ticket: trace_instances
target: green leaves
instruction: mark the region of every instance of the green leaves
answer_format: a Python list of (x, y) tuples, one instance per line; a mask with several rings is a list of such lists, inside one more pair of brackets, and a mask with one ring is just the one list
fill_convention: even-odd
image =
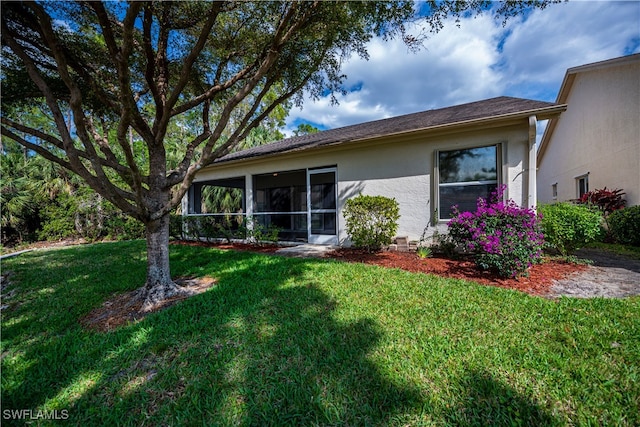
[(611, 213), (608, 219), (611, 233), (616, 240), (620, 243), (640, 247), (640, 206), (633, 206), (617, 210)]
[(601, 222), (602, 218), (601, 213), (584, 205), (579, 205), (564, 202), (540, 206), (538, 210), (542, 215), (542, 227), (545, 238), (545, 242), (553, 248), (559, 251), (562, 255), (566, 256), (588, 243), (594, 241), (601, 234)]
[(364, 248), (370, 252), (379, 250), (384, 246), (390, 244), (397, 231), (399, 215), (399, 206), (396, 200), (382, 196), (370, 196), (362, 194), (347, 201), (343, 213), (346, 223), (347, 234), (355, 246)]

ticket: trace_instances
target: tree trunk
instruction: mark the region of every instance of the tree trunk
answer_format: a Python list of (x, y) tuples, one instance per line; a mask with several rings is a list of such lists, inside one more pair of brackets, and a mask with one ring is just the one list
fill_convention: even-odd
[(188, 295), (189, 291), (179, 286), (172, 280), (170, 272), (169, 253), (169, 215), (166, 215), (158, 220), (152, 221), (146, 224), (147, 258), (147, 278), (142, 295), (144, 299), (142, 311), (150, 311), (157, 307), (166, 300), (173, 297)]

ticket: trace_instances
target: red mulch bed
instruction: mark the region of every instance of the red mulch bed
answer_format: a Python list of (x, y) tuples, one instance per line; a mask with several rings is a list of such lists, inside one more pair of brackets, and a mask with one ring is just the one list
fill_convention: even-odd
[(150, 313), (160, 311), (171, 306), (180, 301), (190, 297), (204, 292), (210, 288), (216, 286), (216, 280), (208, 276), (202, 277), (180, 277), (174, 279), (175, 283), (185, 288), (190, 291), (190, 295), (183, 295), (167, 299), (149, 311), (144, 311), (142, 307), (143, 303), (139, 289), (117, 295), (106, 301), (99, 307), (93, 310), (84, 317), (80, 319), (80, 323), (87, 329), (102, 332), (107, 332), (123, 325), (133, 323), (143, 319)]
[(470, 280), (482, 284), (518, 290), (529, 294), (541, 296), (546, 295), (554, 280), (561, 279), (575, 272), (584, 270), (586, 266), (549, 258), (545, 258), (543, 263), (531, 266), (528, 277), (510, 278), (502, 278), (493, 273), (476, 269), (474, 262), (469, 258), (463, 258), (455, 260), (438, 256), (421, 259), (413, 252), (392, 252), (386, 251), (370, 254), (364, 251), (344, 248), (338, 250), (330, 257), (350, 262), (358, 262), (392, 268), (397, 268), (412, 272), (418, 272), (436, 275), (449, 278)]
[[(348, 262), (357, 262), (391, 268), (397, 268), (412, 272), (418, 272), (436, 275), (449, 278), (470, 280), (481, 284), (517, 290), (533, 295), (543, 296), (547, 294), (554, 280), (562, 279), (573, 273), (585, 270), (587, 266), (550, 258), (545, 258), (543, 263), (532, 266), (527, 277), (511, 278), (502, 278), (491, 272), (477, 270), (471, 258), (451, 259), (437, 256), (423, 259), (419, 258), (415, 252), (398, 252), (384, 251), (376, 253), (368, 253), (362, 250), (347, 248), (341, 248), (328, 254), (327, 257)], [(238, 243), (226, 244), (180, 241), (174, 243), (184, 245), (210, 247), (266, 253), (274, 253), (279, 247), (274, 245), (260, 246)]]

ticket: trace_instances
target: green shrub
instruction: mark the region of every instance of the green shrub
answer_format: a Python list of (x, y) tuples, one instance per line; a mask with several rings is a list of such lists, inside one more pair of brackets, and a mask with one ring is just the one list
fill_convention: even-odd
[(356, 247), (364, 248), (370, 252), (380, 250), (382, 247), (390, 244), (397, 231), (399, 215), (399, 206), (395, 199), (382, 196), (370, 196), (362, 194), (347, 201), (343, 213), (345, 218), (347, 234)]
[(608, 220), (611, 234), (618, 243), (640, 247), (640, 206), (632, 206), (615, 211), (609, 215)]
[(145, 228), (144, 224), (136, 219), (121, 212), (115, 211), (105, 219), (104, 227), (107, 234), (106, 237), (110, 239), (121, 240), (131, 240), (143, 238), (145, 237)]
[(183, 227), (183, 219), (186, 218), (181, 215), (171, 214), (170, 217), (170, 229), (169, 233), (171, 238), (181, 240), (186, 238)]
[(72, 194), (62, 193), (43, 208), (41, 228), (38, 234), (39, 238), (45, 240), (56, 240), (70, 238), (83, 238), (89, 241), (93, 241), (105, 238), (120, 240), (138, 239), (144, 237), (145, 232), (144, 225), (139, 221), (123, 213), (112, 204), (106, 201), (95, 193), (86, 188), (82, 188)]
[(602, 215), (599, 211), (592, 209), (585, 205), (580, 205), (564, 202), (539, 206), (539, 211), (542, 215), (542, 227), (546, 244), (550, 247), (559, 251), (563, 256), (567, 256), (574, 251), (588, 243), (597, 240), (602, 231), (601, 225), (602, 219)]
[(71, 238), (77, 236), (75, 220), (75, 213), (78, 207), (77, 200), (72, 195), (62, 194), (54, 201), (46, 205), (42, 212), (42, 219), (41, 228), (38, 232), (38, 239), (50, 241)]
[[(212, 234), (214, 228), (207, 225), (210, 222), (209, 217), (203, 216), (183, 216), (181, 219), (182, 232), (181, 234), (184, 238), (196, 240), (203, 238), (207, 240), (214, 237)], [(171, 222), (170, 224), (170, 236), (171, 234)]]
[(247, 217), (242, 227), (244, 231), (247, 241), (261, 245), (265, 243), (274, 243), (278, 242), (280, 229), (278, 227), (271, 225), (265, 226), (253, 217)]

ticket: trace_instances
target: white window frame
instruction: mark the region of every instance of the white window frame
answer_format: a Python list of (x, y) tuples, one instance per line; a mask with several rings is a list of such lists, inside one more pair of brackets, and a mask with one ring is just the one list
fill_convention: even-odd
[(585, 173), (587, 174), (580, 175), (575, 177), (576, 187), (576, 198), (579, 199), (583, 196), (580, 193), (580, 186), (581, 188), (580, 182), (584, 180), (584, 185), (585, 193), (589, 193), (589, 172)]

